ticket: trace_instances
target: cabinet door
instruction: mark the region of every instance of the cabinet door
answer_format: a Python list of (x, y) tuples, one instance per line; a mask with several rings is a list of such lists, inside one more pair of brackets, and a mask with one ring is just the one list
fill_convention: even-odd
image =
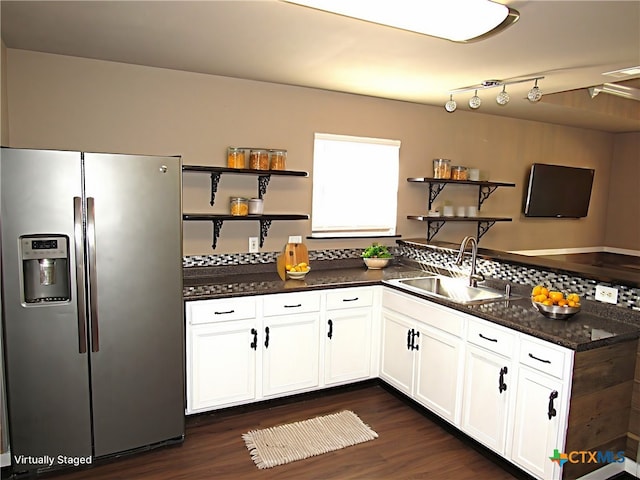
[(383, 328), (382, 337), (382, 352), (380, 377), (401, 391), (412, 396), (413, 369), (415, 350), (411, 348), (410, 335), (411, 330), (415, 327), (415, 323), (407, 317), (387, 309), (383, 309), (382, 316), (382, 324)]
[(324, 380), (327, 385), (369, 378), (371, 371), (371, 347), (372, 313), (371, 307), (328, 311), (325, 338), (325, 363)]
[(190, 326), (187, 359), (187, 413), (211, 409), (217, 407), (248, 402), (255, 398), (256, 371), (256, 349), (252, 346), (254, 339), (255, 319), (215, 323)]
[(516, 387), (510, 381), (512, 373), (511, 361), (503, 357), (472, 345), (468, 345), (466, 354), (463, 405), (462, 429), (472, 437), (501, 454), (505, 453), (505, 435), (510, 392)]
[(539, 478), (550, 479), (560, 478), (560, 470), (557, 463), (549, 461), (549, 457), (555, 449), (563, 451), (564, 439), (560, 437), (560, 425), (566, 413), (564, 409), (566, 392), (561, 381), (550, 376), (539, 373), (532, 369), (522, 366), (518, 376), (515, 409), (515, 417), (511, 455), (511, 459), (522, 468)]
[(264, 319), (264, 326), (262, 330), (263, 365), (262, 392), (264, 396), (277, 395), (317, 387), (319, 383), (319, 325), (320, 313), (309, 313), (268, 317)]
[(461, 367), (463, 360), (462, 339), (430, 327), (420, 326), (420, 336), (419, 349), (416, 353), (418, 357), (414, 398), (428, 408), (458, 426), (460, 414), (459, 408), (462, 377)]

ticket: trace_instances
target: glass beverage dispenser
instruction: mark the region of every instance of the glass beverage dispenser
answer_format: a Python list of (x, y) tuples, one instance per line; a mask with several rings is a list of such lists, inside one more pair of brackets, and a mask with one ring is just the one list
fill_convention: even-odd
[(70, 300), (69, 256), (68, 237), (63, 235), (31, 235), (20, 237), (20, 250), (22, 265), (23, 299), (25, 304), (34, 304), (56, 302), (65, 302)]

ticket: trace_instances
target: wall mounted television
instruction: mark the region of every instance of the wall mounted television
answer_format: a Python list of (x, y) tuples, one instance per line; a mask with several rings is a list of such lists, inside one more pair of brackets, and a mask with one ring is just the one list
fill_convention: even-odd
[(524, 204), (524, 216), (529, 217), (580, 218), (587, 216), (595, 171), (594, 169), (537, 163), (533, 163), (530, 171)]

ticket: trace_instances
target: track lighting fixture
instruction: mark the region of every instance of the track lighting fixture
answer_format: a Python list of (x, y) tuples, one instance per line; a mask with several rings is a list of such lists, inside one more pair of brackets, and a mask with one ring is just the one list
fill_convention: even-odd
[(527, 97), (530, 102), (536, 102), (540, 100), (542, 96), (542, 93), (540, 89), (537, 84), (538, 80), (539, 79), (535, 79), (534, 87), (529, 91)]
[(453, 96), (451, 93), (449, 101), (446, 102), (445, 107), (446, 111), (450, 113), (454, 112), (455, 111), (457, 107), (457, 103), (453, 100)]
[(502, 86), (502, 91), (496, 96), (496, 101), (499, 105), (504, 106), (510, 102), (510, 96), (506, 90), (506, 86), (519, 83), (534, 81), (534, 85), (528, 93), (526, 98), (533, 103), (538, 102), (542, 97), (542, 91), (538, 85), (538, 81), (546, 77), (533, 77), (520, 80), (507, 81), (493, 80), (486, 80), (478, 85), (449, 91), (450, 98), (445, 105), (445, 109), (450, 113), (454, 112), (457, 108), (457, 104), (453, 99), (454, 94), (474, 91), (474, 95), (469, 100), (468, 104), (471, 109), (475, 110), (481, 106), (482, 101), (477, 92), (480, 90), (498, 87)]
[(475, 109), (479, 108), (481, 104), (481, 100), (478, 96), (477, 94), (477, 90), (475, 90), (474, 96), (470, 98), (469, 102), (469, 106), (471, 109)]
[(503, 90), (498, 94), (496, 98), (496, 102), (500, 105), (505, 105), (510, 101), (510, 97), (508, 93), (506, 91), (506, 85), (507, 84), (503, 85)]

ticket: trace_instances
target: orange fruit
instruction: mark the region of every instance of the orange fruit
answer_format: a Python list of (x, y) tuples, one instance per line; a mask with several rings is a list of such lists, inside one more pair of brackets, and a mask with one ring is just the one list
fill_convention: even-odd
[(540, 285), (538, 285), (534, 287), (532, 291), (532, 296), (534, 296), (534, 297), (540, 294), (543, 287)]
[(561, 292), (557, 291), (553, 291), (549, 292), (548, 296), (554, 303), (558, 303), (559, 301), (564, 299), (564, 295)]

